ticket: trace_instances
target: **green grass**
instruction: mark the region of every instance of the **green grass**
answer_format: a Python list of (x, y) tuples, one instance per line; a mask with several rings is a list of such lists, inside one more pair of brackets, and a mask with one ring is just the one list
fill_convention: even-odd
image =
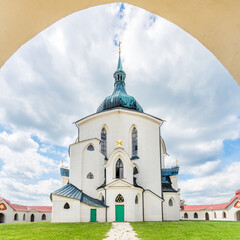
[(202, 221), (182, 221), (178, 222), (143, 222), (145, 223), (140, 222), (130, 223), (135, 231), (142, 240), (163, 240), (161, 239), (168, 240), (186, 240), (200, 240), (198, 239), (205, 240), (227, 240), (227, 239), (231, 240), (240, 239), (240, 222), (232, 222)]
[(8, 240), (12, 239), (17, 240), (77, 240), (102, 240), (111, 227), (111, 223), (50, 223), (20, 223), (0, 224), (0, 239)]

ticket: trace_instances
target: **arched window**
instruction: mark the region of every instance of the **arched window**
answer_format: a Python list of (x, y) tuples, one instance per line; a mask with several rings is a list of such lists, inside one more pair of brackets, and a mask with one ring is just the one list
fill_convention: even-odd
[(89, 179), (93, 179), (94, 177), (94, 176), (90, 171), (87, 175), (88, 180)]
[(117, 163), (116, 164), (116, 178), (121, 178), (119, 179), (123, 178), (123, 164), (121, 160), (122, 159), (118, 159)]
[(132, 155), (133, 157), (137, 157), (138, 155), (138, 144), (137, 133), (137, 129), (134, 127), (132, 131)]
[(227, 218), (226, 213), (227, 212), (223, 212), (222, 216), (224, 217), (222, 218)]
[(205, 220), (209, 220), (209, 215), (207, 211), (205, 214)]
[(187, 219), (188, 219), (188, 214), (186, 213), (184, 213), (184, 218)]
[(122, 195), (120, 194), (118, 194), (115, 200), (115, 202), (119, 203), (123, 203), (124, 201), (124, 199)]
[(25, 221), (26, 217), (25, 213), (23, 216), (23, 221)]
[(104, 128), (102, 128), (101, 135), (101, 152), (105, 157), (106, 160), (107, 158), (107, 136), (106, 129)]
[(46, 215), (44, 213), (42, 216), (42, 220), (46, 220)]
[(70, 205), (67, 203), (64, 204), (64, 209), (70, 209)]
[(94, 149), (93, 145), (90, 144), (87, 148), (88, 151), (94, 151)]
[(18, 221), (18, 215), (17, 212), (14, 216), (14, 221)]
[(139, 173), (139, 172), (136, 166), (135, 166), (133, 170), (133, 175), (135, 175)]
[(171, 198), (169, 201), (169, 206), (173, 206), (173, 202)]
[(31, 216), (30, 221), (33, 222), (34, 222), (35, 218), (34, 214), (31, 214)]
[(136, 195), (135, 200), (135, 204), (138, 204), (139, 201), (138, 196), (139, 195)]
[(217, 218), (216, 212), (214, 212), (214, 218)]
[(194, 216), (195, 219), (198, 218), (198, 215), (195, 211)]

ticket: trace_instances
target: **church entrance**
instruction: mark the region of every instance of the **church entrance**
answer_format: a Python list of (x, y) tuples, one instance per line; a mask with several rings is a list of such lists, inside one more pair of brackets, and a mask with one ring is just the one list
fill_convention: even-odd
[(239, 221), (240, 221), (240, 211), (236, 212), (236, 220)]
[(124, 205), (115, 205), (115, 211), (116, 221), (124, 221)]
[(209, 214), (207, 212), (205, 215), (205, 220), (209, 220)]
[(92, 222), (96, 222), (96, 209), (91, 209), (90, 212), (90, 221)]
[(0, 213), (0, 223), (4, 223), (5, 221), (5, 217), (3, 213)]

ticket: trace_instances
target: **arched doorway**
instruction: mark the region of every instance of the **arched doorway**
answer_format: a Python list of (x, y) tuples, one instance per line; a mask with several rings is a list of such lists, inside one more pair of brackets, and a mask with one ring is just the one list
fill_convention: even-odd
[(205, 216), (205, 220), (209, 220), (209, 215), (206, 211)]
[(124, 199), (122, 195), (120, 194), (119, 193), (115, 200), (116, 203), (115, 208), (115, 221), (124, 221), (124, 204), (120, 204), (124, 202)]
[(5, 217), (3, 213), (0, 213), (0, 223), (4, 223), (5, 221)]
[(34, 218), (34, 214), (31, 214), (31, 216), (30, 221), (33, 222), (34, 222), (35, 216)]
[(236, 220), (239, 221), (240, 221), (240, 211), (236, 212)]

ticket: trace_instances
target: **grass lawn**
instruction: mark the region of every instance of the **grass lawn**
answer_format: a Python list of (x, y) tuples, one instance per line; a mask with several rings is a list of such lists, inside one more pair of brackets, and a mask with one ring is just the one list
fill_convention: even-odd
[(182, 221), (178, 222), (147, 222), (141, 223), (143, 222), (130, 223), (135, 231), (142, 240), (171, 240), (187, 239), (196, 240), (202, 239), (205, 240), (223, 240), (227, 239), (231, 240), (240, 239), (240, 222), (232, 222), (202, 221)]
[(17, 240), (61, 240), (102, 240), (111, 227), (111, 223), (52, 223), (47, 222), (43, 223), (20, 223), (0, 224), (0, 240), (8, 240), (12, 239)]

